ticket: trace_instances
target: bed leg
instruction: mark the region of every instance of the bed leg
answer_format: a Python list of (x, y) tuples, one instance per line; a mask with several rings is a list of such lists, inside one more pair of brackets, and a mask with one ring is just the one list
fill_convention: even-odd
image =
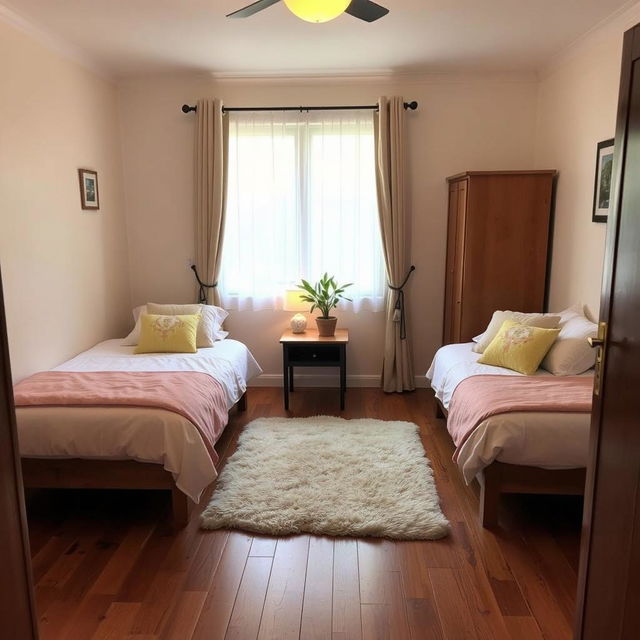
[(246, 390), (237, 402), (238, 409), (241, 413), (242, 412), (246, 411), (247, 407), (247, 393)]
[(483, 527), (488, 528), (496, 527), (498, 524), (498, 519), (500, 499), (500, 491), (499, 472), (490, 466), (484, 469), (480, 482), (479, 519)]
[(172, 524), (175, 529), (182, 529), (189, 523), (190, 500), (187, 495), (175, 486), (171, 489), (172, 513)]

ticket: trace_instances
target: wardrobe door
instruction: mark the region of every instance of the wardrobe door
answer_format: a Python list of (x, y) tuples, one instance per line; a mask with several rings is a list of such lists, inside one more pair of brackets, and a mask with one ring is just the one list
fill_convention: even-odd
[(455, 304), (453, 294), (455, 275), (456, 243), (457, 210), (458, 202), (458, 182), (451, 182), (449, 186), (448, 220), (447, 237), (447, 249), (446, 262), (444, 308), (443, 335), (443, 344), (447, 344), (453, 341), (453, 313)]
[(553, 177), (551, 173), (538, 174), (528, 173), (475, 175), (471, 178), (468, 200), (468, 214), (466, 220), (465, 266), (466, 270), (462, 295), (463, 311), (460, 340), (466, 342), (484, 329), (496, 309), (508, 309), (529, 312), (542, 312), (544, 307), (549, 219)]
[(454, 273), (452, 292), (452, 301), (453, 305), (452, 316), (452, 337), (451, 342), (460, 342), (464, 311), (462, 298), (465, 279), (465, 264), (466, 242), (465, 238), (467, 221), (468, 180), (463, 180), (458, 183), (457, 205), (456, 209)]

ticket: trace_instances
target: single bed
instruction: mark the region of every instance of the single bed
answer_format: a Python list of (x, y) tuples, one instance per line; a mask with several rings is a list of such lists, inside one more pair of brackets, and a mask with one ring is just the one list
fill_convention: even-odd
[[(503, 413), (492, 416), (478, 424), (473, 431), (456, 452), (456, 462), (467, 484), (477, 478), (481, 487), (481, 518), (486, 526), (496, 522), (499, 497), (501, 493), (558, 493), (579, 494), (583, 492), (585, 469), (588, 455), (590, 412), (542, 412), (528, 411)], [(477, 363), (481, 355), (472, 351), (473, 343), (447, 345), (439, 349), (426, 376), (434, 392), (441, 414), (446, 417), (454, 392), (461, 382), (473, 376), (519, 376), (523, 375), (508, 369)], [(539, 368), (535, 376), (555, 378), (561, 384), (563, 380)], [(590, 370), (579, 377), (592, 378), (594, 372)]]
[[(163, 408), (148, 406), (16, 406), (16, 415), (25, 487), (66, 487), (171, 489), (173, 496), (174, 518), (177, 524), (185, 524), (190, 500), (197, 504), (203, 492), (217, 476), (215, 454), (194, 424), (183, 415)], [(237, 403), (242, 410), (248, 381), (262, 372), (246, 345), (231, 339), (218, 340), (213, 347), (200, 349), (194, 354), (133, 354), (134, 347), (122, 346), (122, 339), (104, 341), (55, 368), (52, 372), (160, 372), (171, 375), (177, 372), (194, 372), (210, 376), (220, 385), (227, 412)], [(226, 413), (223, 421), (219, 422), (211, 439), (214, 444), (229, 419)]]

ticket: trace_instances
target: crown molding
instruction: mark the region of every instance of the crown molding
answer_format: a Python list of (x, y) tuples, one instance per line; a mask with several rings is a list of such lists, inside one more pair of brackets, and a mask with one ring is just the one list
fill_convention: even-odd
[(0, 3), (0, 21), (11, 26), (35, 40), (50, 50), (111, 82), (115, 81), (114, 75), (103, 65), (99, 63), (80, 48), (73, 45), (47, 28), (40, 25), (22, 15), (6, 4)]
[(623, 32), (632, 27), (640, 21), (640, 2), (636, 0), (628, 0), (625, 4), (608, 16), (602, 19), (587, 31), (576, 38), (550, 58), (548, 62), (541, 66), (538, 71), (538, 78), (543, 79), (553, 74), (556, 69), (574, 58), (587, 48), (601, 39), (619, 34), (621, 43)]
[(282, 82), (291, 83), (307, 83), (320, 82), (325, 83), (329, 81), (338, 83), (371, 82), (390, 79), (393, 75), (392, 70), (364, 70), (360, 72), (354, 71), (325, 70), (327, 71), (310, 70), (312, 71), (279, 71), (209, 72), (210, 77), (217, 82), (240, 82), (253, 83), (257, 82), (274, 83)]
[(260, 83), (276, 85), (280, 84), (293, 85), (316, 84), (374, 84), (378, 83), (407, 85), (434, 84), (466, 84), (474, 82), (517, 83), (525, 83), (536, 82), (538, 73), (534, 70), (513, 72), (489, 71), (419, 71), (370, 70), (358, 72), (351, 71), (301, 72), (210, 72), (210, 78), (217, 83), (242, 83), (253, 84)]

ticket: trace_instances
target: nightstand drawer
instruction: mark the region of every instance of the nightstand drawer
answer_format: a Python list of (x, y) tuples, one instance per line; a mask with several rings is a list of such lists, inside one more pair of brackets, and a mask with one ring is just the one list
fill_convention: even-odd
[(292, 345), (288, 347), (288, 357), (291, 364), (296, 364), (300, 365), (305, 364), (313, 365), (326, 364), (334, 364), (338, 366), (340, 362), (340, 346), (336, 345)]

